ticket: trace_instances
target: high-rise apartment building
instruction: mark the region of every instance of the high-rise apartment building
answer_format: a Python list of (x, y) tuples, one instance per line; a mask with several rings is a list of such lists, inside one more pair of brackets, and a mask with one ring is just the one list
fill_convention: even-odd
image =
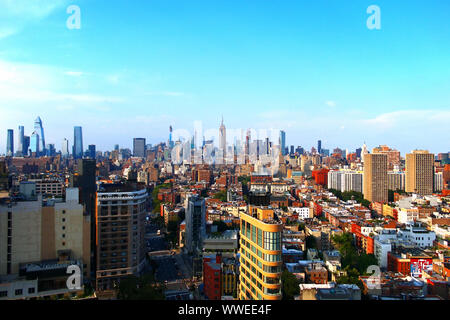
[(133, 156), (136, 157), (145, 158), (146, 154), (146, 139), (144, 138), (134, 138), (133, 141)]
[(415, 150), (411, 152), (413, 153), (406, 154), (406, 166), (405, 170), (406, 174), (405, 189), (406, 192), (417, 193), (423, 195), (429, 195), (433, 193), (434, 182), (434, 154), (430, 153), (426, 150)]
[(132, 275), (139, 276), (144, 269), (145, 265), (146, 248), (145, 243), (145, 229), (146, 203), (148, 198), (148, 194), (145, 188), (141, 188), (134, 184), (101, 184), (97, 196), (97, 210), (96, 231), (97, 251), (96, 286), (98, 291), (111, 290), (117, 285), (121, 278)]
[(363, 172), (359, 171), (349, 170), (332, 170), (327, 173), (327, 184), (329, 189), (333, 189), (338, 190), (342, 192), (351, 191), (359, 192), (363, 193)]
[(85, 277), (89, 273), (90, 265), (89, 257), (90, 253), (89, 241), (90, 237), (90, 221), (84, 217), (82, 205), (78, 201), (78, 191), (75, 187), (66, 189), (65, 198), (61, 201), (48, 200), (43, 202), (42, 196), (35, 194), (35, 184), (31, 182), (25, 182), (26, 186), (20, 190), (26, 190), (26, 200), (17, 201), (13, 206), (6, 204), (0, 204), (0, 228), (5, 231), (0, 232), (0, 243), (6, 244), (0, 249), (0, 276), (8, 276), (6, 283), (2, 283), (0, 291), (7, 291), (8, 297), (14, 299), (68, 293), (66, 282), (67, 278), (66, 269), (69, 265), (78, 264)]
[(281, 290), (282, 256), (282, 233), (283, 225), (276, 215), (273, 210), (267, 207), (259, 207), (249, 206), (248, 213), (244, 213), (240, 215), (240, 255), (241, 259), (240, 264), (238, 295), (239, 300), (278, 300), (282, 299)]
[(388, 172), (388, 190), (394, 190), (392, 191), (401, 190), (405, 190), (405, 173), (403, 172)]
[(194, 252), (197, 250), (201, 250), (203, 240), (206, 235), (206, 215), (205, 200), (196, 195), (190, 195), (186, 200), (186, 211), (185, 218), (186, 222), (185, 241), (185, 246), (188, 252)]
[(372, 202), (388, 202), (388, 185), (387, 162), (387, 155), (377, 153), (369, 154), (365, 153), (364, 157), (363, 195), (365, 199)]
[(74, 159), (81, 159), (83, 156), (83, 144), (82, 131), (82, 127), (80, 126), (75, 126), (74, 129), (74, 136), (73, 155)]
[(7, 132), (7, 144), (6, 155), (9, 156), (14, 156), (14, 133), (12, 129), (8, 129)]

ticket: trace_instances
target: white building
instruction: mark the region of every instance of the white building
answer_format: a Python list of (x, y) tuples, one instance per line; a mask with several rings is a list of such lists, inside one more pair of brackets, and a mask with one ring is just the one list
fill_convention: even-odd
[(289, 211), (296, 213), (298, 215), (298, 219), (301, 220), (303, 220), (314, 217), (313, 216), (313, 212), (312, 208), (308, 207), (291, 207), (290, 206)]
[(414, 224), (407, 224), (404, 229), (399, 230), (399, 236), (403, 239), (408, 241), (414, 245), (421, 248), (427, 248), (433, 246), (433, 242), (435, 241), (436, 237), (435, 232), (427, 230), (426, 228), (422, 227), (420, 223)]

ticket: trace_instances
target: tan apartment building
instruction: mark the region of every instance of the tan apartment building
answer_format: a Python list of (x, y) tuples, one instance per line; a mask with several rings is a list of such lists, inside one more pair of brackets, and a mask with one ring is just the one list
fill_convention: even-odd
[(412, 193), (417, 193), (421, 195), (429, 195), (433, 193), (434, 181), (434, 154), (430, 153), (426, 150), (415, 150), (411, 152), (413, 153), (406, 154), (406, 168), (405, 191)]
[(241, 258), (238, 291), (238, 298), (241, 300), (278, 300), (282, 299), (281, 290), (282, 256), (282, 231), (283, 227), (282, 222), (278, 219), (273, 210), (267, 207), (259, 207), (249, 206), (248, 213), (241, 214), (240, 243), (240, 254)]
[(369, 201), (374, 202), (381, 202), (383, 203), (388, 201), (388, 185), (387, 162), (387, 154), (374, 153), (372, 154), (365, 154), (364, 157), (363, 189), (364, 198)]
[(102, 184), (99, 188), (97, 195), (96, 229), (97, 255), (96, 282), (97, 290), (102, 291), (113, 290), (120, 280), (121, 277), (132, 275), (140, 275), (145, 266), (145, 256), (146, 252), (145, 241), (145, 228), (146, 204), (148, 197), (147, 189), (134, 184)]

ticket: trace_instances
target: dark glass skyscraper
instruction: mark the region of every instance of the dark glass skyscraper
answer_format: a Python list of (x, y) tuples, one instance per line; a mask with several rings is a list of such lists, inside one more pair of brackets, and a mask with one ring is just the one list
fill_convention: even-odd
[(34, 126), (35, 131), (37, 134), (39, 139), (38, 142), (39, 147), (38, 150), (39, 150), (37, 156), (38, 156), (41, 154), (45, 154), (45, 147), (46, 147), (45, 143), (44, 130), (42, 125), (42, 121), (39, 115), (35, 121)]
[(23, 156), (24, 156), (28, 155), (30, 146), (30, 137), (28, 136), (24, 136), (23, 154)]
[(279, 136), (280, 141), (279, 141), (282, 154), (282, 155), (286, 155), (287, 154), (286, 149), (286, 133), (284, 131), (280, 131), (280, 138)]
[(8, 129), (7, 132), (7, 144), (6, 155), (9, 156), (14, 156), (14, 139), (13, 135), (14, 135), (13, 129)]
[(88, 148), (88, 157), (92, 159), (96, 159), (96, 146), (94, 145), (89, 145)]
[(320, 155), (322, 151), (322, 147), (321, 140), (318, 140), (318, 146), (317, 151)]
[(133, 141), (133, 156), (136, 157), (144, 158), (145, 156), (146, 143), (146, 139), (144, 138), (134, 138)]
[(75, 126), (74, 129), (74, 136), (73, 155), (74, 159), (81, 159), (83, 156), (83, 146), (82, 131), (82, 127), (80, 126)]

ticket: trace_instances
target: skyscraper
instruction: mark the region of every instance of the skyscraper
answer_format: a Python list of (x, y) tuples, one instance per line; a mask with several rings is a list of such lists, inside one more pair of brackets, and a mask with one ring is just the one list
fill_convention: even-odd
[(322, 150), (322, 145), (321, 140), (318, 140), (318, 146), (317, 150), (318, 154), (321, 154)]
[(286, 141), (286, 133), (284, 131), (280, 131), (280, 135), (279, 142), (281, 150), (283, 156), (286, 155), (286, 145), (285, 147)]
[(223, 151), (225, 155), (226, 149), (226, 129), (224, 125), (223, 118), (222, 116), (222, 120), (221, 125), (219, 129), (219, 149)]
[(69, 142), (65, 137), (62, 141), (61, 153), (63, 157), (68, 157), (69, 155)]
[(72, 176), (71, 185), (79, 189), (79, 198), (80, 202), (83, 206), (83, 214), (90, 217), (91, 227), (91, 270), (95, 272), (96, 264), (96, 209), (95, 211), (96, 203), (96, 193), (97, 189), (96, 182), (96, 161), (91, 159), (79, 159), (77, 162), (77, 173)]
[(172, 140), (172, 132), (173, 130), (171, 125), (170, 124), (169, 131), (169, 148), (171, 148), (171, 150), (174, 146), (174, 142)]
[(423, 195), (429, 195), (433, 193), (434, 181), (434, 154), (430, 153), (426, 150), (415, 150), (411, 152), (413, 153), (406, 154), (406, 172), (405, 191), (417, 193)]
[[(146, 261), (145, 230), (146, 203), (148, 196), (146, 188), (137, 186), (132, 184), (103, 184), (99, 186), (96, 203), (98, 215), (96, 215), (96, 229), (95, 233), (98, 244), (95, 251), (96, 259), (96, 288), (98, 291), (109, 290), (113, 290), (122, 279), (131, 275), (139, 277), (144, 270)], [(120, 222), (117, 221), (119, 215)]]
[(8, 129), (7, 132), (7, 144), (6, 155), (9, 156), (14, 156), (14, 140), (13, 133), (14, 135), (13, 129)]
[(240, 237), (241, 241), (240, 252), (241, 261), (240, 266), (240, 278), (238, 290), (238, 300), (282, 300), (281, 288), (282, 258), (282, 235), (283, 225), (276, 215), (273, 210), (267, 207), (257, 207), (249, 206), (248, 213), (242, 213), (240, 216)]
[(39, 156), (42, 154), (45, 154), (45, 145), (46, 147), (45, 140), (44, 131), (41, 118), (38, 116), (36, 120), (35, 119), (34, 128), (35, 132), (38, 134), (39, 140), (38, 142), (39, 146), (39, 150), (36, 155)]
[(40, 152), (41, 152), (40, 147), (40, 139), (39, 135), (35, 130), (32, 134), (30, 141), (30, 149), (32, 153), (35, 153), (35, 156), (39, 156)]
[(387, 154), (381, 154), (377, 153), (369, 154), (368, 153), (364, 155), (363, 154), (364, 160), (363, 193), (365, 199), (371, 202), (388, 202), (388, 189), (387, 158)]
[(23, 154), (23, 156), (25, 156), (29, 154), (30, 142), (30, 137), (28, 136), (24, 136)]
[(74, 129), (74, 136), (73, 155), (74, 159), (81, 159), (83, 156), (83, 146), (82, 131), (82, 127), (80, 126), (75, 126)]
[(88, 154), (89, 158), (94, 159), (96, 159), (96, 146), (94, 145), (89, 145), (88, 148)]
[(195, 195), (187, 197), (186, 216), (186, 237), (185, 235), (186, 243), (185, 242), (188, 252), (193, 252), (197, 249), (200, 249), (202, 246), (202, 242), (206, 235), (206, 215), (205, 200)]
[(136, 157), (145, 158), (146, 143), (146, 139), (144, 138), (134, 138), (133, 141), (133, 156)]
[(18, 129), (18, 139), (17, 150), (17, 154), (18, 156), (22, 156), (26, 154), (26, 150), (24, 148), (24, 126), (19, 126)]

